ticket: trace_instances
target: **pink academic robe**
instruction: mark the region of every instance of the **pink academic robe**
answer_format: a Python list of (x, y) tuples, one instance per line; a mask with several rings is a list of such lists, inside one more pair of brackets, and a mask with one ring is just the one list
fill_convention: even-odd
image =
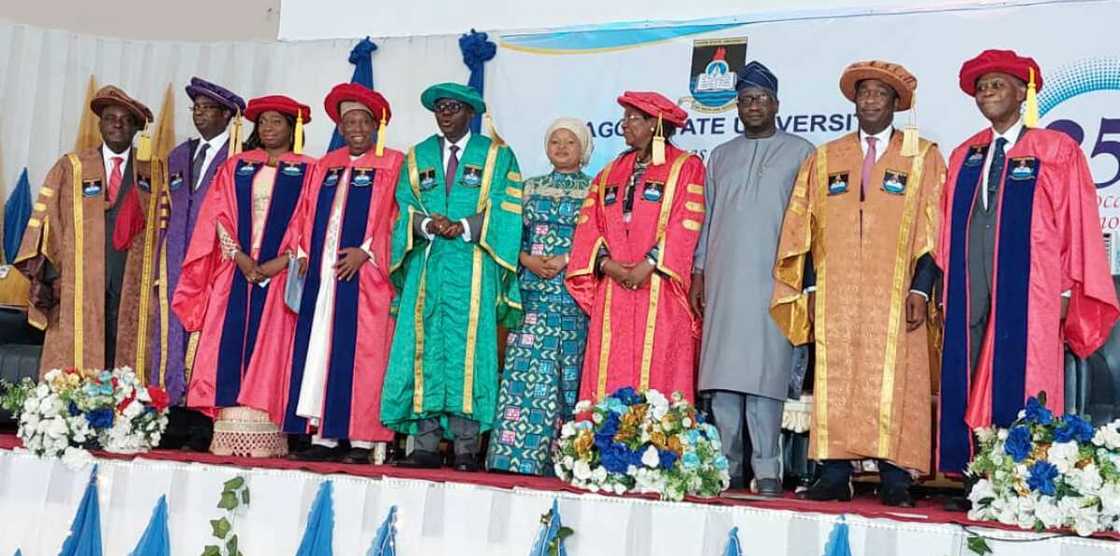
[[(186, 357), (190, 375), (186, 405), (214, 416), (220, 408), (239, 405), (239, 396), (257, 386), (244, 381), (245, 371), (255, 353), (269, 354), (276, 345), (290, 342), (291, 330), (278, 327), (262, 327), (260, 319), (263, 307), (273, 298), (283, 298), (286, 281), (286, 268), (262, 286), (249, 284), (233, 260), (224, 258), (217, 232), (218, 223), (241, 245), (244, 252), (250, 253), (253, 178), (269, 158), (263, 150), (253, 150), (227, 160), (219, 170), (204, 200), (193, 236), (184, 259), (180, 279), (173, 296), (172, 309), (192, 336)], [(280, 157), (259, 251), (255, 256), (260, 263), (282, 254), (291, 240), (289, 224), (296, 211), (296, 205), (314, 161), (311, 157), (289, 153)]]
[[(971, 456), (971, 429), (993, 425), (1005, 427), (1012, 423), (1028, 397), (1046, 392), (1048, 407), (1060, 414), (1064, 407), (1063, 345), (1067, 343), (1078, 357), (1087, 357), (1105, 342), (1119, 311), (1105, 251), (1096, 204), (1096, 191), (1086, 159), (1079, 146), (1063, 133), (1031, 128), (1006, 153), (1006, 165), (1000, 187), (993, 267), (991, 308), (976, 370), (970, 368), (967, 245), (971, 210), (982, 185), (984, 159), (993, 137), (990, 129), (977, 133), (953, 151), (950, 161), (950, 172), (942, 197), (943, 224), (935, 260), (944, 271), (945, 321), (940, 415), (939, 468), (948, 472), (960, 472)], [(1070, 291), (1067, 317), (1061, 321), (1062, 292)]]

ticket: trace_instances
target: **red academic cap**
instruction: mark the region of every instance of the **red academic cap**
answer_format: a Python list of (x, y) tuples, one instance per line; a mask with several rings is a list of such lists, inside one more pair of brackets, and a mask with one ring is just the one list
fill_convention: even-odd
[(350, 83), (343, 83), (335, 86), (328, 94), (324, 102), (324, 106), (329, 117), (336, 123), (341, 123), (342, 115), (341, 104), (345, 102), (355, 102), (369, 109), (375, 121), (383, 121), (387, 124), (391, 118), (391, 109), (387, 100), (379, 93), (358, 84)]
[(301, 117), (304, 124), (311, 122), (311, 115), (309, 107), (283, 95), (270, 95), (251, 99), (245, 111), (245, 117), (249, 120), (255, 123), (260, 114), (266, 111), (275, 111), (298, 118)]
[(1036, 90), (1041, 91), (1043, 84), (1042, 76), (1039, 66), (1033, 58), (1020, 56), (1010, 50), (997, 50), (992, 49), (984, 51), (974, 58), (965, 62), (960, 69), (959, 78), (960, 89), (970, 96), (974, 96), (976, 91), (976, 82), (982, 76), (988, 73), (997, 72), (1009, 74), (1028, 84), (1031, 79), (1031, 70), (1033, 70)]
[(620, 105), (631, 107), (653, 117), (659, 116), (666, 122), (679, 127), (684, 125), (688, 117), (688, 113), (666, 97), (656, 92), (640, 92), (626, 91), (617, 100)]

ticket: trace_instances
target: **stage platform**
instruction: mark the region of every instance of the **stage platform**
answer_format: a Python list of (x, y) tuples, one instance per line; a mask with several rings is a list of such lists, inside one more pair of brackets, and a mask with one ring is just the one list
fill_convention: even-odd
[[(1088, 556), (1120, 554), (1120, 543), (1109, 539), (1086, 539), (1054, 533), (1037, 534), (969, 522), (964, 514), (944, 512), (934, 501), (921, 501), (916, 508), (893, 512), (871, 497), (861, 497), (850, 503), (814, 503), (793, 499), (754, 499), (741, 492), (714, 499), (691, 499), (677, 504), (639, 496), (604, 496), (573, 489), (558, 480), (491, 473), (463, 473), (450, 470), (421, 471), (369, 465), (312, 464), (282, 460), (237, 458), (187, 452), (157, 451), (138, 457), (98, 454), (102, 534), (106, 555), (125, 555), (135, 545), (159, 496), (167, 494), (172, 553), (195, 556), (211, 541), (209, 520), (220, 516), (216, 505), (223, 482), (240, 474), (248, 480), (252, 503), (235, 526), (246, 556), (294, 554), (299, 544), (310, 507), (321, 481), (334, 481), (334, 554), (362, 556), (391, 505), (399, 506), (398, 543), (400, 555), (525, 555), (537, 532), (540, 515), (558, 498), (563, 523), (576, 531), (567, 543), (570, 556), (719, 555), (731, 528), (737, 525), (745, 554), (820, 556), (840, 515), (848, 524), (853, 555), (952, 556), (972, 554), (966, 548), (969, 531), (1016, 542), (989, 542), (995, 555)], [(37, 458), (21, 450), (13, 436), (0, 436), (0, 554), (10, 554), (20, 547), (26, 556), (57, 555), (88, 479), (89, 469), (71, 470), (59, 460)]]

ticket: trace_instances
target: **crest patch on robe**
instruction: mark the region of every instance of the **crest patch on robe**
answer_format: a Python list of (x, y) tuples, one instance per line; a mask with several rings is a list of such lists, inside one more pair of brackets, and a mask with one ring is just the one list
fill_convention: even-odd
[(837, 195), (845, 193), (848, 191), (848, 180), (849, 174), (845, 172), (830, 174), (828, 178), (828, 195)]

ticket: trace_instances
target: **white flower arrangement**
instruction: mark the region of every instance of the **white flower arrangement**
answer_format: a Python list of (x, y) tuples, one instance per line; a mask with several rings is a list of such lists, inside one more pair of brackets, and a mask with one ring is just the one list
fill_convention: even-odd
[(1007, 429), (979, 429), (975, 431), (979, 442), (978, 452), (969, 466), (969, 474), (980, 478), (968, 495), (972, 505), (968, 518), (975, 520), (992, 520), (1026, 529), (1071, 529), (1083, 536), (1109, 531), (1120, 531), (1120, 419), (1096, 429), (1084, 419), (1076, 415), (1055, 416), (1045, 406), (1045, 395), (1030, 399), (1018, 419)]
[(66, 369), (54, 369), (47, 373), (37, 386), (28, 379), (16, 385), (5, 385), (1, 403), (6, 409), (18, 415), (19, 427), (17, 433), (26, 449), (39, 456), (61, 457), (68, 466), (82, 467), (92, 459), (86, 449), (97, 448), (120, 453), (134, 453), (147, 451), (158, 444), (167, 424), (168, 396), (162, 389), (153, 386), (143, 387), (132, 369), (125, 367), (109, 371)]
[(669, 399), (655, 389), (640, 393), (631, 388), (623, 388), (598, 403), (582, 401), (576, 406), (573, 421), (563, 424), (554, 458), (556, 475), (573, 485), (590, 491), (623, 494), (630, 492), (655, 493), (666, 499), (681, 500), (687, 495), (716, 496), (730, 484), (727, 461), (720, 451), (721, 444), (715, 427), (703, 422), (693, 406), (678, 392)]

